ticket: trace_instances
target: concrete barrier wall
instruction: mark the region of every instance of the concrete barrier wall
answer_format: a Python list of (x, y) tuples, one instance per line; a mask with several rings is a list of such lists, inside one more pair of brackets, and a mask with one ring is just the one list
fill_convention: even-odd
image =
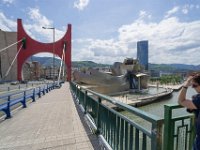
[[(0, 71), (0, 79), (2, 80), (2, 79), (5, 75), (15, 56), (17, 52), (17, 45), (15, 45), (0, 53)], [(4, 48), (16, 42), (17, 42), (17, 32), (7, 32), (0, 30), (0, 49)], [(16, 60), (13, 65), (8, 75), (4, 80), (17, 80), (17, 60)]]

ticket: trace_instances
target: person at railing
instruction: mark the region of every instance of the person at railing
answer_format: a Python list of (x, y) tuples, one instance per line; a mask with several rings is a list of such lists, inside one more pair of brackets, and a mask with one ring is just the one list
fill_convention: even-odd
[[(183, 106), (186, 107), (188, 112), (194, 112), (196, 120), (195, 122), (196, 124), (196, 136), (193, 147), (193, 150), (200, 150), (200, 113), (199, 115), (200, 109), (200, 74), (195, 74), (197, 75), (192, 75), (188, 77), (186, 81), (184, 82), (181, 90), (178, 97), (178, 103)], [(190, 86), (196, 90), (197, 94), (192, 97), (192, 100), (186, 98), (186, 96), (187, 90), (189, 86)]]

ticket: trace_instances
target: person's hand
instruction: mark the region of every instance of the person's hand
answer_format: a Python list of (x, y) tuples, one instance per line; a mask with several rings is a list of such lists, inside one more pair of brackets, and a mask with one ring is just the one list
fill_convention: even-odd
[(193, 76), (189, 76), (185, 82), (184, 81), (183, 86), (187, 87), (191, 86), (191, 82), (193, 78)]

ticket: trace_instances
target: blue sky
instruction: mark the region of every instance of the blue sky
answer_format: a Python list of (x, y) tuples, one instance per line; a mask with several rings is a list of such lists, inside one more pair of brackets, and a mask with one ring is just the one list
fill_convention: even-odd
[(72, 61), (88, 60), (100, 63), (106, 63), (111, 64), (117, 61), (123, 61), (124, 58), (131, 57), (136, 58), (136, 42), (140, 40), (149, 40), (149, 59), (150, 63), (163, 63), (167, 64), (174, 63), (181, 63), (198, 65), (200, 56), (200, 0), (114, 0), (33, 0), (0, 0), (0, 29), (7, 31), (16, 31), (17, 24), (16, 23), (17, 18), (22, 18), (27, 33), (35, 39), (42, 42), (52, 42), (52, 31), (42, 29), (42, 26), (55, 27), (56, 29), (56, 39), (60, 38), (64, 35), (68, 23), (72, 24)]

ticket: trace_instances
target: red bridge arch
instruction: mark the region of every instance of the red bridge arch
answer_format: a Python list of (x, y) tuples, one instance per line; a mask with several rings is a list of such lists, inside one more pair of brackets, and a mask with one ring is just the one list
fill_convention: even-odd
[[(22, 24), (22, 20), (18, 18), (17, 23), (17, 41), (18, 41), (24, 38), (26, 39), (26, 47), (21, 49), (21, 50), (18, 55), (17, 60), (17, 76), (18, 80), (22, 80), (22, 67), (25, 61), (31, 56), (37, 53), (44, 52), (54, 53), (53, 52), (53, 44), (55, 49), (54, 54), (59, 56), (61, 58), (62, 56), (64, 44), (66, 45), (65, 52), (65, 61), (67, 72), (67, 81), (71, 81), (71, 24), (68, 24), (67, 30), (64, 36), (59, 40), (54, 43), (43, 43), (37, 41), (31, 38), (25, 31)], [(17, 48), (18, 50), (19, 51), (21, 44), (18, 44)]]

